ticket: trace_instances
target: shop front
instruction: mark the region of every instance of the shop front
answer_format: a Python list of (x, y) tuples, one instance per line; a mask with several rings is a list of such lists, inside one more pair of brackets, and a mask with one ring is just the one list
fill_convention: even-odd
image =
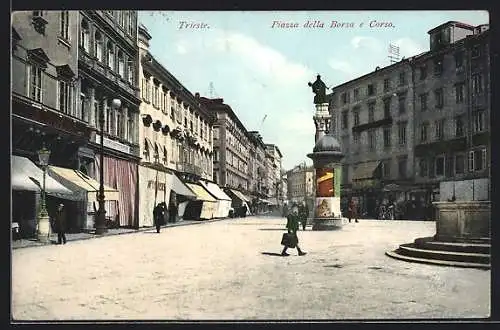
[(232, 199), (216, 184), (211, 182), (200, 180), (199, 183), (213, 196), (217, 199), (217, 207), (216, 211), (214, 215), (215, 218), (228, 218), (231, 207)]
[[(224, 191), (227, 195), (231, 197), (232, 200), (231, 207), (233, 210), (233, 216), (243, 216), (250, 215), (251, 213), (250, 209), (249, 204), (251, 201), (249, 198), (239, 191), (235, 189), (225, 188)], [(246, 214), (243, 214), (242, 211), (246, 206)]]
[(139, 165), (139, 227), (149, 227), (154, 226), (153, 211), (155, 206), (163, 202), (169, 207), (170, 202), (170, 197), (172, 181), (171, 174), (161, 170)]
[(184, 219), (193, 220), (203, 220), (212, 219), (216, 213), (217, 209), (217, 199), (210, 195), (208, 191), (200, 185), (195, 183), (185, 183), (196, 195), (196, 200), (189, 201), (189, 202), (184, 213)]
[[(74, 196), (77, 196), (80, 201), (79, 205), (75, 205), (74, 219), (78, 224), (77, 228), (81, 230), (90, 230), (94, 229), (95, 219), (96, 212), (99, 208), (97, 199), (100, 186), (100, 183), (79, 170), (72, 169), (53, 166), (48, 166), (48, 173), (55, 179), (71, 190)], [(104, 189), (106, 217), (106, 222), (110, 224), (118, 222), (117, 215), (114, 211), (119, 209), (117, 205), (119, 201), (119, 191), (104, 184)]]
[[(28, 238), (36, 236), (38, 220), (37, 221), (40, 204), (41, 193), (43, 186), (43, 171), (27, 158), (13, 155), (11, 158), (11, 183), (12, 205), (12, 222), (19, 230), (20, 237)], [(50, 217), (54, 215), (53, 211), (55, 202), (64, 201), (65, 205), (78, 202), (79, 196), (75, 196), (71, 190), (64, 186), (48, 175), (45, 175), (45, 190), (47, 194), (46, 205)], [(71, 218), (68, 225), (73, 225)]]
[[(103, 158), (104, 162), (103, 168), (104, 176), (104, 184), (118, 191), (118, 203), (109, 204), (107, 211), (106, 216), (111, 216), (119, 227), (137, 228), (139, 223), (138, 206), (139, 202), (138, 185), (138, 163), (132, 159), (125, 159), (105, 153)], [(95, 157), (95, 164), (94, 179), (99, 181), (100, 156)]]

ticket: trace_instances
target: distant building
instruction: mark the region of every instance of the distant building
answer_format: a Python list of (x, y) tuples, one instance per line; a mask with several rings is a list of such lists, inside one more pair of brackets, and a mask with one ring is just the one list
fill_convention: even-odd
[(306, 166), (305, 163), (294, 167), (293, 169), (286, 172), (287, 184), (287, 192), (288, 200), (289, 204), (298, 203), (307, 202), (310, 211), (312, 212), (314, 204), (315, 193), (314, 170), (314, 166)]

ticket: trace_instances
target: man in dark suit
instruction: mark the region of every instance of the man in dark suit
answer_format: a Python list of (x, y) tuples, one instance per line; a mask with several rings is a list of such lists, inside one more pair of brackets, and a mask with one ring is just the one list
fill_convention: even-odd
[(66, 211), (64, 205), (62, 203), (58, 205), (55, 217), (55, 231), (57, 232), (58, 236), (58, 244), (66, 244), (66, 238), (65, 234), (66, 230)]

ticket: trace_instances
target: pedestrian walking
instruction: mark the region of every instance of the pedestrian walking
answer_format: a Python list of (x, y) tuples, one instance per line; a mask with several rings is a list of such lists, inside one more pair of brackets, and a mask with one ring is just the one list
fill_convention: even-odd
[(300, 256), (306, 255), (306, 252), (302, 251), (299, 246), (298, 235), (297, 237), (297, 232), (299, 228), (299, 222), (298, 207), (295, 203), (291, 209), (291, 213), (287, 217), (287, 225), (286, 223), (287, 232), (283, 235), (281, 244), (284, 245), (281, 255), (284, 256), (288, 256), (290, 255), (286, 252), (288, 248), (297, 248), (298, 254)]
[(357, 213), (357, 207), (353, 199), (352, 198), (349, 200), (348, 209), (348, 215), (349, 223), (350, 223), (352, 218), (354, 218), (356, 223), (358, 222)]
[(66, 212), (65, 207), (63, 203), (60, 203), (57, 208), (56, 214), (55, 217), (55, 231), (57, 232), (58, 238), (58, 244), (66, 244), (66, 238), (65, 234), (66, 230)]
[(161, 226), (162, 224), (162, 220), (164, 216), (163, 208), (161, 205), (161, 203), (160, 203), (156, 205), (153, 211), (153, 216), (154, 224), (156, 228), (157, 233), (160, 233)]
[(307, 229), (306, 228), (309, 211), (306, 201), (303, 201), (299, 207), (299, 211), (300, 221), (302, 225), (303, 230)]
[(288, 208), (288, 204), (286, 202), (283, 204), (282, 211), (282, 217), (286, 217), (285, 218), (288, 216), (289, 212)]

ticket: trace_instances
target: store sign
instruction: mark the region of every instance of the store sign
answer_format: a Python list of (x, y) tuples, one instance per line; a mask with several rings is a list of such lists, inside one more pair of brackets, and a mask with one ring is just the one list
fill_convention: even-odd
[[(130, 154), (131, 152), (130, 147), (122, 143), (112, 140), (108, 138), (104, 137), (104, 141), (103, 142), (104, 146), (119, 151)], [(101, 143), (101, 136), (98, 134), (96, 134), (96, 143), (99, 144)]]
[(148, 188), (153, 189), (155, 189), (155, 184), (156, 182), (156, 187), (158, 191), (165, 191), (166, 189), (166, 185), (165, 183), (157, 182), (154, 180), (149, 180), (148, 183)]

